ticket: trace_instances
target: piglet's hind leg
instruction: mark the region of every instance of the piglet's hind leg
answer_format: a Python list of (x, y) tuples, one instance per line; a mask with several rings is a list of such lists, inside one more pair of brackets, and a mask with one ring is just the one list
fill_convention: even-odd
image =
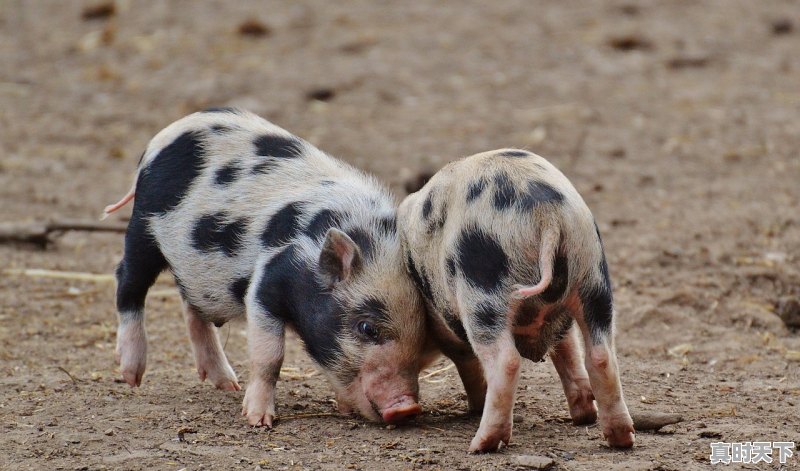
[(604, 435), (610, 446), (617, 448), (629, 448), (633, 446), (634, 440), (633, 424), (623, 396), (613, 338), (613, 308), (610, 290), (604, 287), (582, 289), (580, 298), (583, 309), (576, 319), (583, 335), (586, 355), (585, 363), (594, 396), (598, 404), (600, 424)]
[(567, 332), (564, 338), (558, 343), (550, 354), (551, 358), (560, 378), (568, 402), (570, 414), (574, 425), (583, 425), (595, 423), (597, 417), (597, 412), (588, 374), (585, 368), (580, 343), (578, 339), (579, 332), (574, 324)]

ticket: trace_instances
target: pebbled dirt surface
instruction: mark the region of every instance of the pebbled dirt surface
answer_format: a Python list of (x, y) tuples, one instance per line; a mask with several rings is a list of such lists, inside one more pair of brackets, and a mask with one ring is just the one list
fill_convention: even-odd
[[(149, 363), (142, 389), (132, 390), (118, 381), (113, 356), (115, 333), (113, 282), (19, 276), (5, 270), (31, 268), (111, 274), (123, 248), (120, 234), (69, 232), (44, 251), (25, 245), (0, 244), (0, 469), (510, 469), (525, 455), (552, 457), (557, 469), (706, 469), (711, 441), (800, 441), (800, 333), (786, 329), (778, 314), (800, 296), (800, 4), (791, 1), (543, 2), (326, 2), (118, 1), (110, 11), (96, 2), (0, 0), (0, 223), (66, 218), (92, 219), (127, 190), (137, 158), (151, 136), (178, 117), (206, 106), (229, 105), (247, 107), (332, 153), (385, 179), (402, 196), (405, 182), (452, 159), (499, 147), (524, 147), (546, 156), (569, 176), (593, 210), (604, 236), (618, 306), (617, 341), (627, 402), (633, 411), (680, 413), (685, 420), (658, 433), (640, 432), (632, 452), (608, 450), (597, 427), (572, 427), (554, 367), (549, 363), (525, 364), (518, 396), (513, 445), (495, 455), (471, 456), (465, 452), (479, 418), (467, 417), (463, 391), (453, 368), (420, 380), (426, 413), (414, 424), (391, 429), (334, 413), (331, 391), (292, 338), (278, 395), (280, 422), (273, 431), (248, 428), (238, 414), (243, 393), (220, 392), (197, 380), (174, 286), (163, 276), (148, 299)], [(238, 323), (221, 329), (232, 364), (246, 383), (244, 326)], [(785, 466), (800, 469), (800, 452)], [(424, 375), (449, 365), (443, 359)]]

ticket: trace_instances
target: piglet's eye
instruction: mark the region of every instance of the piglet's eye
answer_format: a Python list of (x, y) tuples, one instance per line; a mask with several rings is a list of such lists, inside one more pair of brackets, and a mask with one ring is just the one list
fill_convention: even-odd
[(362, 321), (357, 324), (357, 329), (360, 335), (366, 338), (374, 341), (378, 339), (380, 335), (379, 330), (371, 323), (367, 321)]

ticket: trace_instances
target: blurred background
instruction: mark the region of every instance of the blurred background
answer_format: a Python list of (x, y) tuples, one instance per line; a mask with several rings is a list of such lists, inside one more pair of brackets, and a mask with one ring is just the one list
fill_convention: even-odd
[[(567, 413), (552, 365), (527, 365), (521, 386), (514, 446), (504, 455), (468, 458), (463, 452), (478, 421), (463, 417), (462, 389), (453, 369), (422, 381), (423, 405), (428, 412), (419, 426), (390, 432), (353, 418), (330, 417), (329, 390), (294, 342), (278, 401), (282, 411), (313, 416), (289, 421), (271, 434), (243, 429), (237, 410), (241, 398), (197, 383), (175, 296), (166, 277), (156, 286), (163, 294), (149, 299), (150, 362), (143, 389), (132, 391), (115, 382), (113, 282), (23, 276), (7, 270), (44, 269), (110, 275), (122, 252), (121, 235), (69, 231), (44, 250), (24, 244), (0, 244), (1, 423), (9, 424), (0, 438), (0, 463), (37, 467), (46, 458), (66, 467), (80, 458), (94, 467), (242, 466), (311, 467), (509, 467), (520, 453), (547, 454), (563, 469), (597, 469), (631, 461), (642, 469), (684, 469), (685, 462), (706, 465), (709, 441), (797, 440), (800, 427), (800, 215), (800, 3), (793, 0), (555, 1), (372, 2), (280, 1), (0, 0), (0, 222), (29, 222), (63, 218), (91, 220), (127, 191), (138, 158), (151, 136), (181, 116), (213, 105), (248, 108), (334, 155), (379, 176), (402, 198), (430, 173), (453, 159), (500, 147), (521, 147), (543, 155), (564, 171), (591, 206), (604, 237), (619, 310), (618, 339), (624, 385), (630, 407), (682, 413), (685, 420), (660, 435), (638, 434), (641, 447), (628, 454), (607, 453), (596, 429), (576, 428), (562, 422)], [(246, 383), (242, 327), (227, 329), (231, 361)], [(125, 223), (129, 208), (111, 222)], [(352, 440), (366, 440), (355, 454)]]

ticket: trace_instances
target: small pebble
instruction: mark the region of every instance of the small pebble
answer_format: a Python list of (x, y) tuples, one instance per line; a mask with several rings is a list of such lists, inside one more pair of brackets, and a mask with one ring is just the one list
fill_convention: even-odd
[(107, 436), (114, 436), (115, 432), (113, 428), (110, 428), (106, 430), (105, 429), (104, 434)]

